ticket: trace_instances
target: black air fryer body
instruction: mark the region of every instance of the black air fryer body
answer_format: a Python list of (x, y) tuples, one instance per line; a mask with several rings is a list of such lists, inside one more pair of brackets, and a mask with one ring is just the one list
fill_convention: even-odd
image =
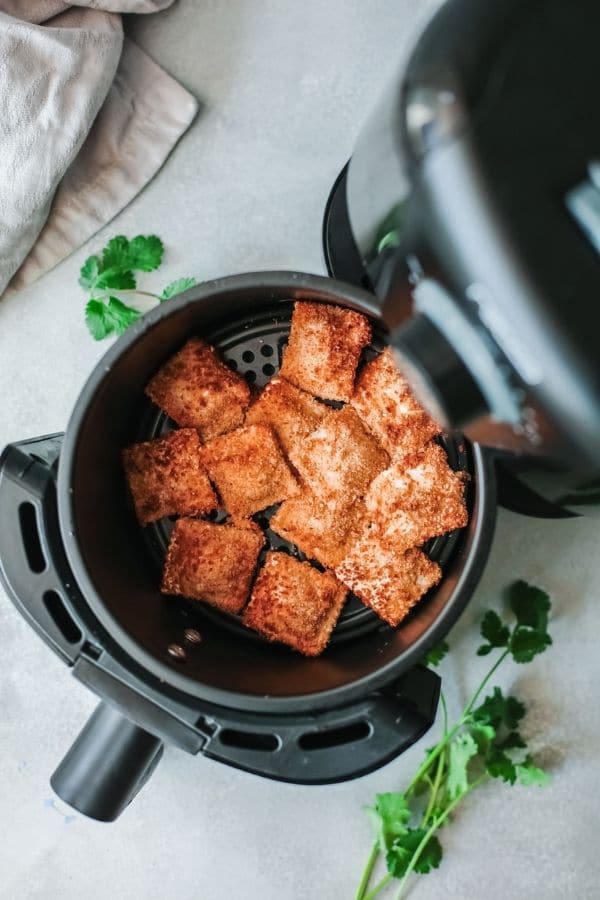
[(594, 0), (449, 0), (426, 29), (401, 77), (392, 83), (360, 133), (352, 158), (332, 191), (325, 221), (325, 246), (330, 272), (376, 291), (384, 303), (384, 321), (396, 331), (391, 338), (421, 399), (450, 427), (462, 427), (474, 438), (507, 451), (524, 471), (532, 456), (544, 461), (545, 474), (536, 484), (548, 498), (588, 501), (600, 466), (600, 306), (600, 118), (594, 113), (600, 72), (597, 38), (600, 28), (600, 5)]
[[(260, 387), (277, 371), (288, 334), (293, 300), (332, 302), (360, 310), (372, 318), (379, 345), (385, 337), (373, 295), (325, 277), (279, 272), (236, 276), (200, 286), (152, 311), (135, 323), (102, 359), (83, 390), (65, 434), (8, 446), (0, 462), (0, 574), (19, 610), (81, 680), (104, 700), (51, 780), (57, 794), (87, 815), (106, 820), (116, 818), (157, 764), (164, 741), (270, 778), (310, 784), (339, 781), (368, 772), (399, 754), (427, 730), (436, 715), (439, 676), (420, 665), (426, 650), (449, 630), (471, 596), (487, 558), (495, 523), (496, 483), (492, 459), (457, 435), (443, 440), (450, 464), (468, 474), (469, 527), (431, 542), (427, 552), (443, 567), (444, 579), (397, 629), (391, 629), (357, 600), (348, 601), (325, 654), (312, 661), (264, 639), (206, 605), (163, 597), (158, 586), (171, 523), (165, 520), (141, 530), (130, 507), (121, 461), (122, 447), (160, 435), (169, 422), (144, 395), (144, 385), (165, 360), (195, 333), (215, 344), (229, 364)], [(295, 550), (267, 529), (270, 546), (290, 552)]]

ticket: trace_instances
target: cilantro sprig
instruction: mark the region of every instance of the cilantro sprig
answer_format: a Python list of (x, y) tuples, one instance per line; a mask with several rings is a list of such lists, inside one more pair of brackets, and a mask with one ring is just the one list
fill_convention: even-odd
[(166, 286), (160, 294), (140, 289), (137, 285), (136, 272), (152, 272), (161, 265), (164, 251), (163, 242), (155, 235), (144, 236), (140, 235), (130, 239), (120, 235), (112, 238), (99, 254), (88, 257), (80, 271), (79, 284), (90, 295), (85, 308), (85, 321), (94, 340), (101, 340), (113, 334), (121, 334), (142, 315), (140, 310), (124, 301), (123, 295), (127, 295), (127, 299), (138, 297), (149, 297), (158, 302), (163, 302), (188, 289), (196, 284), (196, 278), (190, 277), (177, 279)]
[[(526, 712), (524, 704), (516, 697), (504, 694), (497, 686), (482, 699), (489, 681), (501, 665), (510, 657), (518, 664), (527, 663), (553, 643), (547, 630), (551, 601), (546, 592), (519, 579), (508, 588), (506, 596), (510, 621), (505, 621), (493, 610), (487, 611), (482, 618), (480, 632), (484, 641), (477, 650), (478, 656), (486, 656), (496, 651), (498, 655), (467, 703), (458, 721), (451, 726), (448, 721), (446, 700), (442, 692), (443, 731), (439, 742), (427, 751), (424, 760), (404, 792), (378, 794), (372, 807), (368, 809), (376, 830), (376, 839), (359, 884), (356, 900), (372, 900), (396, 879), (400, 880), (396, 898), (401, 898), (412, 873), (425, 874), (440, 865), (444, 853), (437, 834), (461, 802), (488, 780), (497, 779), (509, 785), (544, 786), (550, 778), (535, 762), (519, 729)], [(448, 651), (447, 643), (443, 642), (428, 652), (425, 663), (436, 666)], [(381, 857), (385, 860), (386, 872), (374, 886), (370, 886), (374, 871)]]

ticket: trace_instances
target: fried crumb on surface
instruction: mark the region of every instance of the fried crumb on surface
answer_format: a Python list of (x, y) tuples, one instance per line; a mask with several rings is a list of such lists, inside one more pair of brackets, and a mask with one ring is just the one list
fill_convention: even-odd
[(243, 622), (269, 639), (284, 643), (307, 656), (317, 656), (325, 649), (346, 599), (347, 591), (332, 574), (319, 572), (306, 562), (301, 562), (284, 553), (271, 551), (266, 554), (265, 562), (257, 577), (249, 602), (243, 614)]
[(230, 613), (240, 613), (249, 595), (251, 581), (265, 537), (258, 528), (249, 527), (247, 522), (242, 528), (235, 524), (217, 524), (195, 519), (184, 519), (176, 522), (172, 533), (164, 568), (161, 589), (163, 593), (180, 595), (191, 599), (203, 601), (223, 611)]
[(312, 303), (300, 301), (295, 303), (289, 340), (284, 355), (280, 374), (297, 387), (323, 399), (349, 401), (352, 395), (356, 370), (361, 352), (371, 339), (371, 327), (367, 318), (358, 312), (322, 303)]
[(275, 376), (264, 388), (258, 397), (251, 405), (246, 415), (245, 425), (263, 423), (271, 426), (275, 432), (284, 451), (289, 456), (298, 450), (304, 438), (315, 429), (320, 421), (328, 412), (329, 408), (281, 377)]
[(432, 441), (412, 457), (394, 463), (375, 478), (371, 484), (365, 498), (365, 520), (376, 525), (379, 531), (396, 542), (398, 550), (422, 544), (427, 540), (466, 525), (468, 516), (464, 495), (465, 481), (463, 473), (454, 471), (450, 466), (443, 448)]
[(390, 347), (386, 349), (365, 366), (359, 374), (351, 403), (368, 429), (373, 433), (393, 459), (414, 453), (429, 442), (441, 429), (416, 400), (395, 362)]
[(298, 497), (285, 501), (270, 520), (270, 528), (283, 538), (294, 544), (307, 556), (332, 569), (340, 562), (350, 541), (355, 536), (360, 514), (359, 504), (344, 502), (333, 497), (322, 500), (306, 491)]
[(291, 461), (312, 493), (322, 498), (334, 496), (342, 497), (349, 503), (364, 494), (373, 478), (389, 464), (389, 457), (363, 425), (357, 414), (349, 405), (339, 410), (329, 410), (316, 429), (304, 439), (298, 451), (292, 454)]
[(203, 448), (203, 460), (227, 510), (233, 516), (246, 517), (267, 507), (280, 502), (299, 493), (299, 486), (285, 459), (271, 428), (263, 423), (243, 427), (213, 440)]
[(336, 577), (393, 628), (398, 625), (427, 591), (440, 581), (442, 573), (441, 568), (421, 551), (413, 547), (403, 553), (398, 552), (395, 542), (376, 533), (372, 534), (365, 533), (352, 547), (349, 552), (335, 570)]
[(250, 399), (250, 390), (245, 380), (228, 368), (218, 356), (214, 348), (200, 339), (194, 338), (186, 343), (181, 350), (169, 359), (154, 376), (146, 387), (146, 394), (180, 426), (196, 428), (204, 441), (231, 430), (241, 425)]
[(193, 429), (181, 429), (170, 433), (166, 437), (132, 445), (123, 451), (123, 463), (138, 521), (144, 525), (166, 516), (175, 515), (193, 516), (207, 513), (217, 508), (218, 502), (202, 463), (201, 446), (197, 432)]

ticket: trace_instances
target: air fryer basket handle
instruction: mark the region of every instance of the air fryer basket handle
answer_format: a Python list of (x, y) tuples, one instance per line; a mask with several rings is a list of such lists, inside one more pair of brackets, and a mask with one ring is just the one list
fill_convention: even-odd
[(163, 746), (159, 739), (140, 728), (111, 706), (101, 701), (51, 778), (51, 785), (56, 794), (66, 803), (88, 817), (105, 822), (114, 821), (124, 810), (148, 779), (162, 756)]
[(367, 773), (390, 761), (410, 747), (427, 731), (434, 721), (439, 698), (440, 680), (437, 674), (422, 666), (417, 666), (383, 690), (374, 693), (349, 706), (285, 721), (285, 717), (265, 717), (245, 720), (239, 712), (230, 722), (221, 719), (217, 730), (203, 749), (204, 755), (244, 770), (277, 780), (303, 784), (323, 784), (341, 782)]

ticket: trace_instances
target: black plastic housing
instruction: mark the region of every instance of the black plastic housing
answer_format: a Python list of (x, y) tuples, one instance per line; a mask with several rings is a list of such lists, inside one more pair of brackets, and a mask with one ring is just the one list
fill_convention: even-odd
[[(445, 578), (399, 629), (392, 630), (363, 610), (350, 611), (345, 625), (319, 660), (305, 660), (193, 605), (192, 609), (160, 595), (153, 545), (161, 537), (142, 534), (129, 507), (120, 462), (121, 447), (161, 427), (143, 395), (143, 387), (156, 368), (193, 333), (214, 339), (227, 358), (252, 341), (284, 340), (292, 299), (304, 299), (348, 305), (378, 319), (372, 296), (328, 279), (294, 273), (255, 273), (206, 284), (153, 311), (114, 345), (98, 366), (83, 391), (61, 446), (60, 435), (7, 447), (0, 468), (0, 510), (9, 527), (0, 530), (0, 573), (19, 609), (80, 680), (148, 736), (138, 735), (112, 714), (99, 712), (52, 779), (62, 797), (90, 816), (109, 819), (125, 807), (157, 759), (159, 742), (167, 742), (267, 777), (316, 785), (358, 776), (390, 760), (421, 736), (434, 720), (439, 690), (439, 676), (417, 665), (428, 648), (447, 632), (470, 598), (487, 557), (495, 521), (495, 482), (492, 462), (478, 448), (450, 440), (446, 452), (470, 474), (468, 528), (430, 549), (444, 565)], [(93, 764), (95, 740), (121, 745), (127, 765), (112, 783), (107, 770), (93, 790), (82, 784)], [(189, 627), (201, 633), (200, 643), (186, 641)], [(168, 652), (173, 644), (184, 650), (183, 655)]]

